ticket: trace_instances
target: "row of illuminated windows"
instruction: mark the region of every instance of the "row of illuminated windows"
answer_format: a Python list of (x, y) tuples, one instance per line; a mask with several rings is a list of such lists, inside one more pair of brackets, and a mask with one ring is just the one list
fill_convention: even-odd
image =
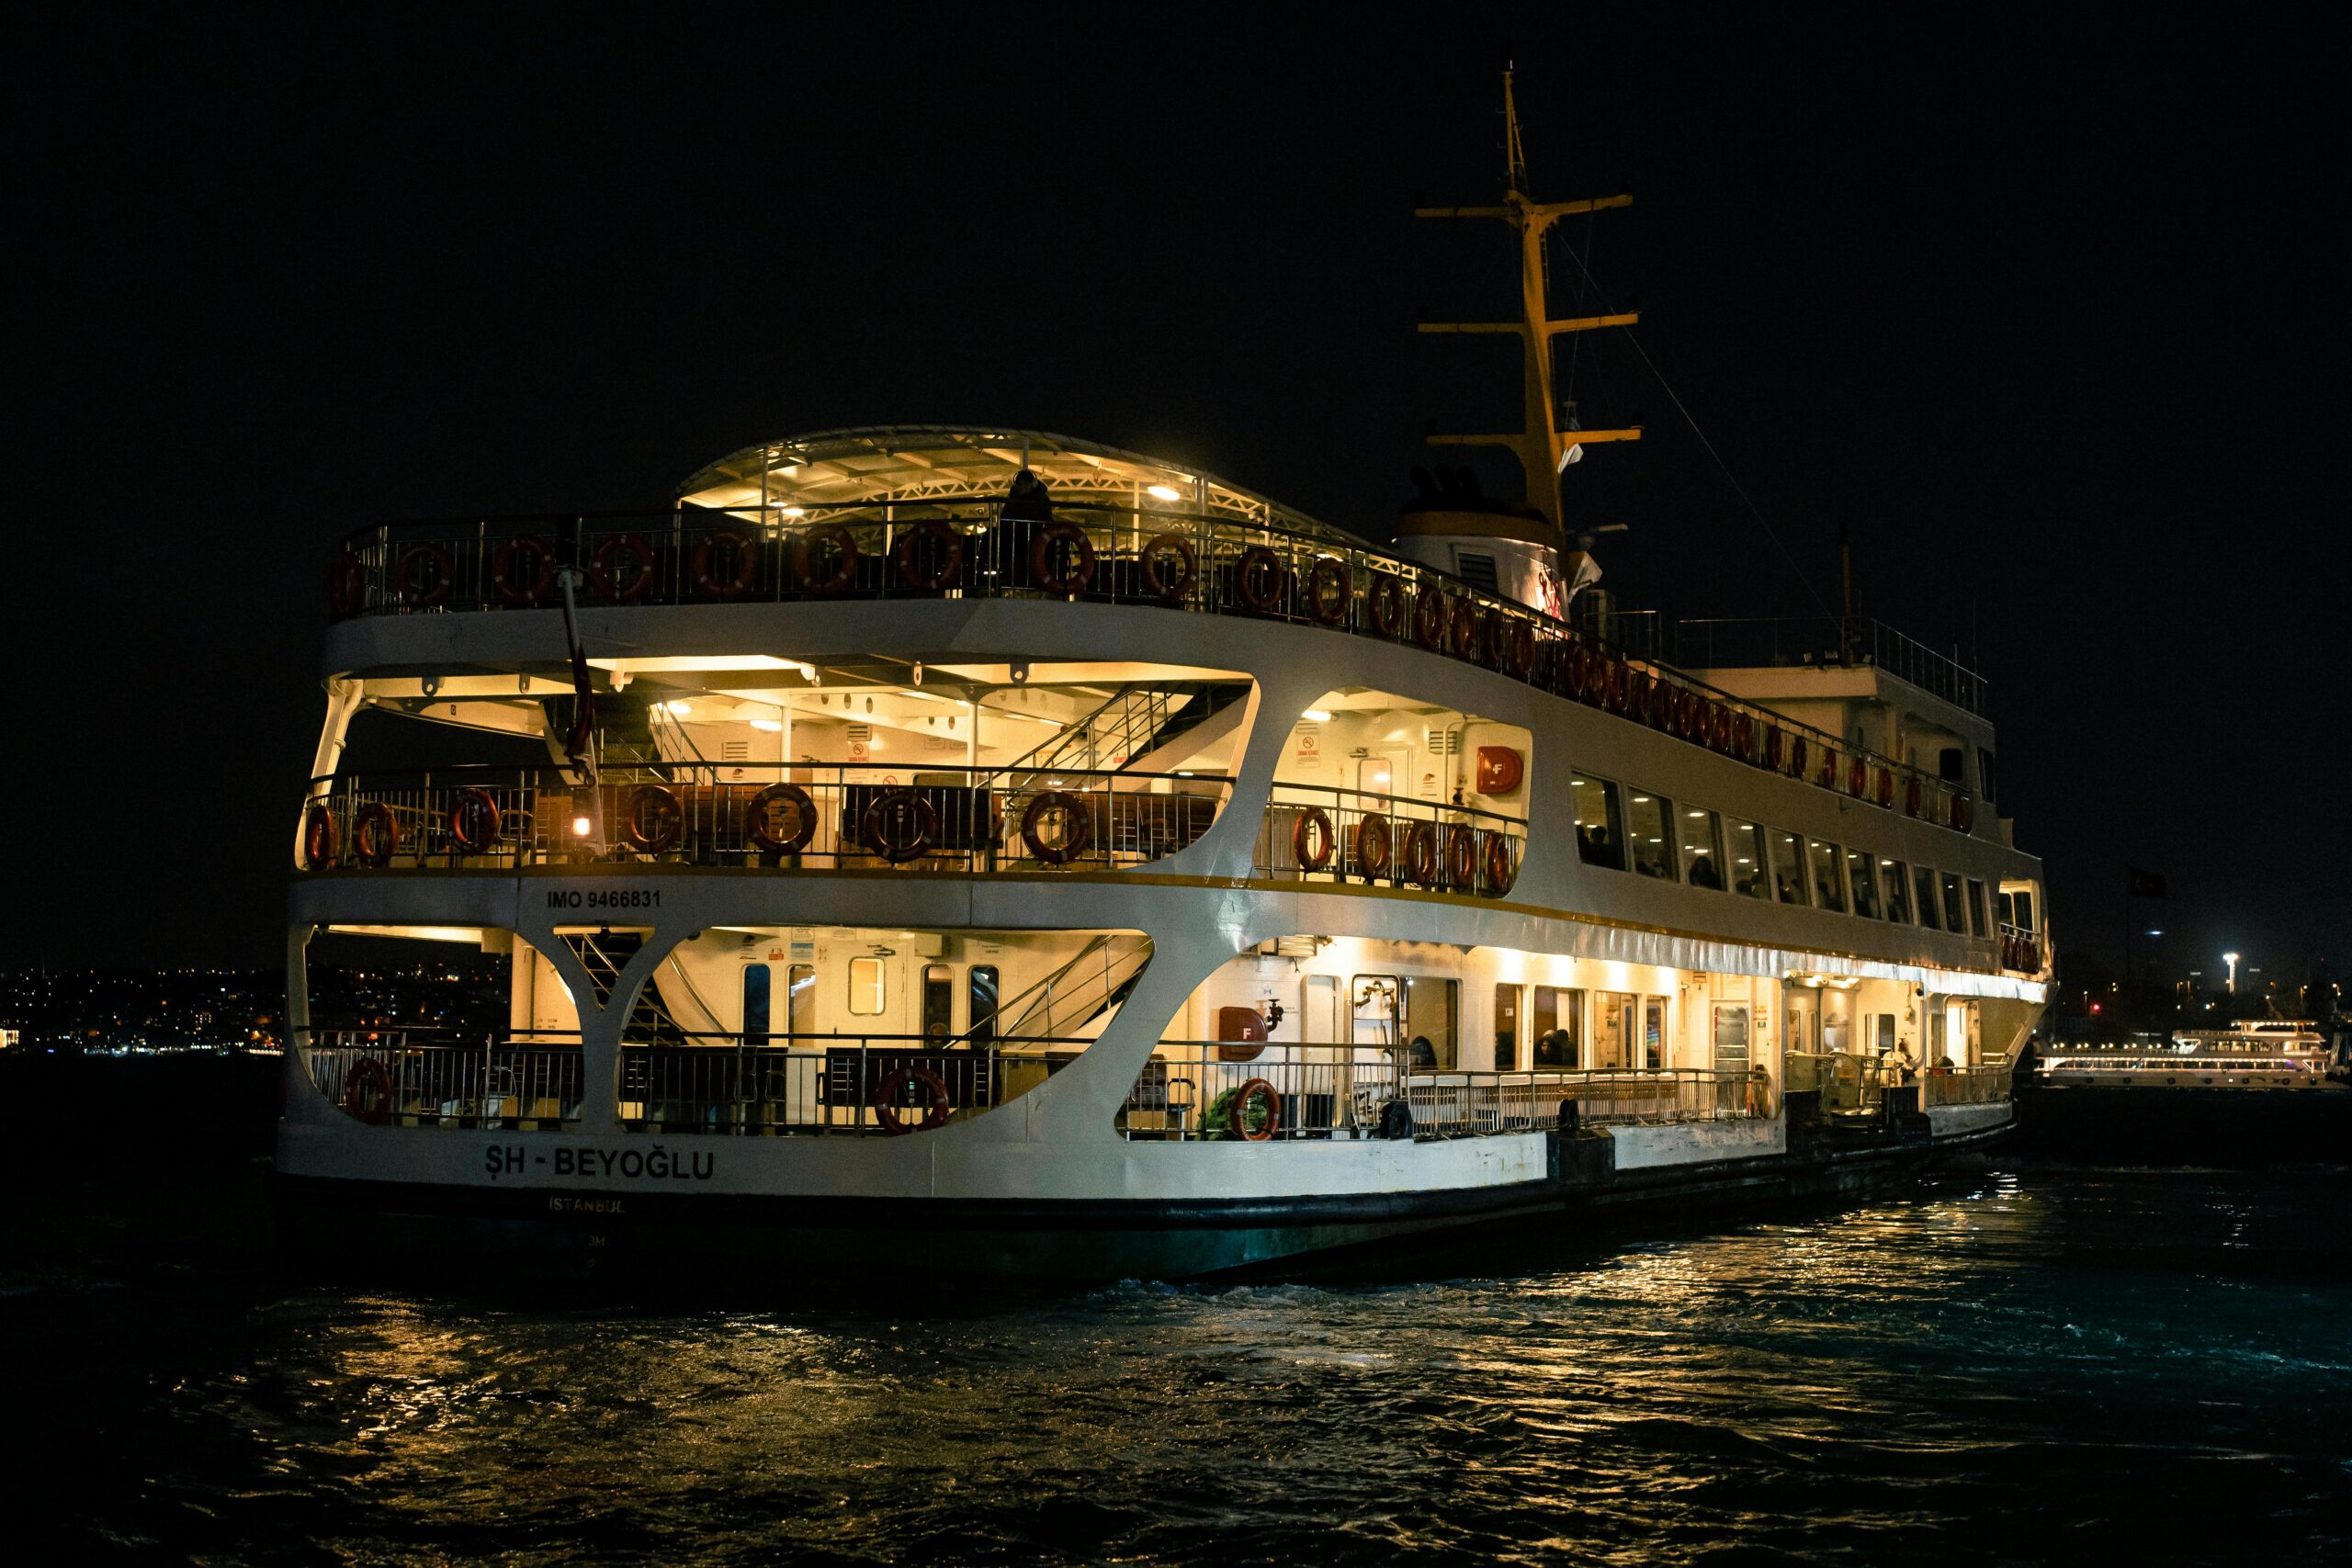
[(1578, 848), (1584, 863), (1764, 900), (1816, 908), (1968, 935), (1990, 936), (1986, 886), (1982, 881), (1734, 818), (1598, 778), (1577, 777), (1570, 781)]
[[(1668, 999), (1663, 997), (1604, 991), (1594, 993), (1588, 1032), (1588, 992), (1582, 987), (1532, 986), (1525, 1033), (1532, 1068), (1659, 1068), (1666, 1066)], [(1521, 986), (1506, 982), (1496, 988), (1495, 1066), (1499, 1071), (1520, 1067)]]
[[(881, 1018), (890, 1006), (888, 959), (879, 956), (850, 957), (845, 966), (844, 1010), (851, 1018)], [(775, 1032), (771, 965), (756, 962), (745, 964), (742, 976), (742, 1035), (748, 1044), (765, 1046)], [(981, 1045), (993, 1038), (1001, 987), (997, 966), (975, 964), (967, 969), (967, 1037)], [(933, 964), (924, 965), (921, 999), (921, 1030), (927, 1038), (945, 1040), (954, 1031), (954, 972), (948, 964)], [(816, 967), (797, 962), (786, 967), (786, 1036), (808, 1036), (819, 1033)]]

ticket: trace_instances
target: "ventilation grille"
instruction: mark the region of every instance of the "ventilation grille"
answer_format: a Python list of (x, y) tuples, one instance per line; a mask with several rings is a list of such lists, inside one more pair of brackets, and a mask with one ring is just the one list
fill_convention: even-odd
[(1425, 750), (1436, 756), (1451, 756), (1458, 753), (1460, 738), (1458, 732), (1449, 728), (1427, 727)]
[(870, 743), (873, 732), (872, 725), (854, 722), (847, 726), (849, 742), (855, 744)]
[(1487, 555), (1456, 551), (1458, 574), (1466, 581), (1491, 593), (1499, 592), (1494, 557)]
[(721, 761), (732, 762), (750, 761), (750, 743), (746, 740), (732, 739), (721, 741)]

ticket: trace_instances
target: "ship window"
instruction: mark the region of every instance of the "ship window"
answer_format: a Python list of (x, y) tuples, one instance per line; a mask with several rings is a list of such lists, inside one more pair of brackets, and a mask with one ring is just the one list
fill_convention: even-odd
[(1962, 878), (1954, 873), (1941, 874), (1945, 929), (1966, 935), (1968, 930), (1962, 897)]
[(815, 968), (811, 964), (793, 964), (787, 969), (787, 1026), (790, 1036), (808, 1036), (816, 1033), (816, 1000)]
[(742, 978), (742, 1041), (747, 1049), (766, 1048), (770, 1040), (770, 1010), (771, 970), (764, 962), (745, 964)]
[(1498, 984), (1495, 988), (1494, 1024), (1494, 1068), (1499, 1071), (1514, 1070), (1518, 1065), (1519, 1048), (1519, 1021), (1523, 988), (1520, 984)]
[(1632, 994), (1603, 992), (1596, 999), (1594, 1066), (1600, 1068), (1622, 1068), (1634, 1066), (1633, 1054), (1640, 1028), (1639, 1012), (1640, 998)]
[(1838, 846), (1826, 840), (1807, 840), (1816, 907), (1842, 913), (1847, 907), (1843, 891)]
[(1572, 798), (1579, 853), (1585, 863), (1620, 870), (1625, 869), (1623, 817), (1617, 785), (1601, 780), (1576, 778), (1571, 780)]
[(994, 1040), (1000, 989), (1000, 971), (996, 965), (975, 964), (967, 972), (967, 1035), (974, 1045), (984, 1045)]
[(924, 969), (922, 1001), (923, 1034), (928, 1041), (945, 1042), (953, 1032), (953, 970), (946, 964), (929, 964)]
[(1718, 889), (1725, 888), (1720, 823), (1715, 813), (1685, 806), (1677, 812), (1679, 843), (1687, 879), (1692, 886)]
[(1582, 1066), (1584, 993), (1583, 989), (1538, 986), (1533, 990), (1532, 1027), (1533, 1040), (1532, 1066), (1574, 1069)]
[(1770, 897), (1766, 848), (1762, 829), (1753, 823), (1734, 819), (1729, 823), (1729, 886), (1741, 896), (1762, 898)]
[(1674, 855), (1668, 839), (1671, 803), (1662, 796), (1636, 791), (1629, 795), (1630, 839), (1634, 868), (1640, 874), (1672, 880), (1675, 875)]
[(1873, 874), (1874, 857), (1869, 851), (1849, 850), (1846, 855), (1848, 879), (1851, 888), (1854, 912), (1865, 918), (1877, 919), (1879, 914), (1876, 894), (1877, 878)]
[(1973, 931), (1980, 936), (1991, 935), (1986, 914), (1986, 887), (1983, 880), (1968, 879), (1967, 887), (1969, 907), (1972, 914)]
[(1878, 863), (1884, 893), (1886, 918), (1893, 922), (1907, 925), (1912, 923), (1908, 886), (1909, 869), (1903, 862), (1883, 859)]
[(1797, 835), (1775, 829), (1769, 830), (1771, 862), (1770, 871), (1779, 901), (1784, 904), (1803, 905), (1807, 903), (1802, 839)]
[(1920, 923), (1929, 929), (1940, 929), (1937, 909), (1936, 873), (1927, 866), (1919, 866), (1915, 869), (1915, 886), (1917, 892), (1917, 906)]
[(1945, 782), (1958, 784), (1962, 782), (1964, 761), (1964, 751), (1961, 747), (1946, 747), (1939, 751), (1939, 777)]
[(852, 958), (848, 965), (848, 1012), (854, 1016), (876, 1016), (884, 1011), (886, 960), (879, 957)]
[(1406, 976), (1403, 983), (1403, 1026), (1408, 1051), (1408, 1067), (1413, 1070), (1453, 1071), (1459, 1066), (1456, 1028), (1458, 982), (1449, 978)]

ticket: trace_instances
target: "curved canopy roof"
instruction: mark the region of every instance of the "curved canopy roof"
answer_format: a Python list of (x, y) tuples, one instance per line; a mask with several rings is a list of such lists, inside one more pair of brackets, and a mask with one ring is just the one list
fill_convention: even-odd
[(1003, 496), (1024, 462), (1057, 499), (1141, 508), (1162, 506), (1345, 541), (1352, 536), (1223, 479), (1181, 464), (1048, 432), (928, 424), (862, 427), (813, 433), (743, 449), (700, 470), (681, 486), (682, 501), (713, 509), (948, 502)]

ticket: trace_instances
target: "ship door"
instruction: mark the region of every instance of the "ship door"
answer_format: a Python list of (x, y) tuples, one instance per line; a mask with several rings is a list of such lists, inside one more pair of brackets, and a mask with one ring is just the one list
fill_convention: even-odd
[(1304, 978), (1299, 1019), (1304, 1059), (1304, 1119), (1298, 1125), (1312, 1128), (1326, 1128), (1341, 1124), (1338, 1118), (1351, 1097), (1345, 1044), (1350, 1028), (1339, 976), (1312, 974)]
[(1786, 988), (1786, 1025), (1783, 1039), (1785, 1052), (1801, 1055), (1814, 1055), (1822, 1052), (1820, 1026), (1819, 990), (1809, 987), (1792, 986)]

